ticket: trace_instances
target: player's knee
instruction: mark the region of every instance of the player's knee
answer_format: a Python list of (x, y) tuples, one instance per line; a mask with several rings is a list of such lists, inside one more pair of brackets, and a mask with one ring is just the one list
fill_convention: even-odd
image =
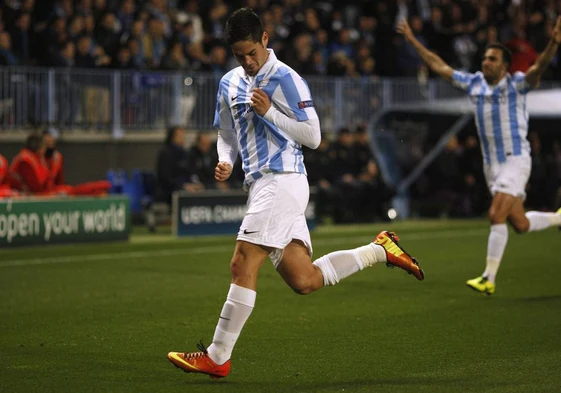
[(239, 252), (235, 252), (231, 260), (230, 265), (230, 270), (231, 274), (234, 279), (242, 277), (248, 274), (246, 267), (248, 265), (245, 263), (246, 257), (243, 253)]
[(293, 291), (297, 294), (302, 295), (307, 295), (315, 291), (312, 280), (308, 277), (304, 276), (300, 276), (289, 283), (289, 285)]
[(513, 228), (516, 233), (521, 234), (527, 233), (529, 229), (529, 223), (526, 219), (526, 221), (518, 222), (513, 222), (511, 223)]
[(488, 217), (491, 224), (491, 225), (500, 224), (504, 224), (506, 221), (506, 217), (495, 210), (491, 209), (488, 213)]

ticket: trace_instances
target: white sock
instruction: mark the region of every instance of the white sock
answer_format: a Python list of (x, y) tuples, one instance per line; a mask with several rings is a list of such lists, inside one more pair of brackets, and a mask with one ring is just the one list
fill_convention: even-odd
[(508, 229), (506, 224), (497, 224), (491, 225), (491, 229), (488, 240), (488, 244), (486, 264), (486, 268), (483, 276), (493, 283), (495, 282), (496, 277), (506, 246), (508, 239)]
[(529, 220), (530, 224), (528, 231), (538, 231), (546, 229), (553, 226), (561, 226), (561, 214), (548, 212), (529, 211), (526, 214), (527, 219)]
[(223, 364), (230, 359), (233, 348), (238, 338), (245, 323), (249, 317), (254, 307), (256, 296), (256, 292), (250, 289), (231, 284), (227, 299), (223, 307), (214, 335), (212, 343), (207, 349), (210, 358), (219, 365)]
[(317, 266), (322, 271), (325, 286), (337, 284), (340, 280), (357, 272), (378, 262), (386, 262), (386, 254), (383, 247), (373, 243), (351, 250), (337, 251), (328, 254), (316, 260), (313, 264)]

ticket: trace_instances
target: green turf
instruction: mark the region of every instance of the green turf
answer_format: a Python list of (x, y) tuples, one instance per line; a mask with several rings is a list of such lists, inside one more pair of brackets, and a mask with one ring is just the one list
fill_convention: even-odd
[[(520, 236), (511, 232), (495, 295), (488, 298), (467, 289), (465, 280), (479, 275), (483, 268), (488, 228), (484, 221), (436, 221), (393, 224), (407, 250), (419, 258), (427, 276), (422, 283), (402, 271), (379, 265), (357, 274), (334, 286), (304, 297), (292, 293), (268, 263), (261, 271), (256, 307), (235, 349), (231, 376), (218, 382), (205, 376), (186, 374), (173, 367), (164, 357), (169, 350), (194, 350), (200, 338), (209, 343), (230, 282), (228, 267), (234, 236), (178, 240), (162, 235), (135, 234), (130, 243), (41, 247), (0, 251), (0, 392), (291, 392), (522, 392), (560, 392), (561, 386), (561, 272), (560, 268), (561, 234), (556, 229)], [(323, 227), (313, 233), (315, 257), (336, 249), (351, 248), (368, 242), (381, 226)]]

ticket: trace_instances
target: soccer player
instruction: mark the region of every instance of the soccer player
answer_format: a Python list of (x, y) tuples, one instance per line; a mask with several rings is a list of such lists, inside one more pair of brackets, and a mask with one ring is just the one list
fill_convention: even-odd
[(530, 145), (527, 139), (528, 125), (528, 115), (526, 104), (526, 95), (529, 90), (537, 86), (543, 73), (549, 65), (561, 42), (561, 17), (558, 17), (550, 41), (544, 51), (526, 73), (518, 72), (511, 76), (507, 71), (511, 60), (511, 52), (504, 46), (498, 43), (487, 45), (482, 62), (482, 70), (474, 74), (454, 70), (438, 56), (423, 46), (415, 37), (406, 21), (401, 21), (396, 30), (404, 36), (434, 73), (449, 81), (456, 87), (467, 92), (475, 108), (475, 120), (481, 144), (484, 163), (484, 173), (488, 187), (492, 195), (492, 202), (488, 212), (491, 226), (487, 248), (486, 269), (481, 276), (467, 281), (467, 285), (476, 291), (489, 295), (495, 293), (495, 280), (508, 239), (507, 219), (517, 233), (542, 230), (554, 226), (561, 226), (561, 209), (555, 213), (539, 212), (533, 211), (525, 212), (523, 204), (525, 197), (525, 187), (531, 171)]
[(304, 214), (309, 198), (309, 190), (302, 152), (302, 144), (314, 149), (320, 144), (320, 125), (307, 84), (296, 72), (277, 59), (273, 50), (267, 48), (268, 36), (259, 17), (250, 8), (242, 8), (234, 12), (227, 21), (225, 31), (227, 41), (240, 66), (227, 73), (220, 81), (214, 125), (219, 131), (217, 145), (219, 161), (215, 169), (215, 178), (220, 181), (226, 181), (232, 173), (232, 166), (239, 151), (245, 176), (244, 187), (248, 193), (247, 212), (240, 227), (230, 265), (232, 280), (226, 301), (221, 312), (211, 345), (207, 349), (199, 343), (200, 351), (188, 353), (170, 352), (167, 357), (173, 364), (187, 372), (204, 373), (216, 379), (227, 376), (230, 371), (230, 359), (233, 348), (255, 304), (258, 272), (268, 256), (284, 281), (298, 294), (308, 294), (325, 286), (334, 285), (344, 278), (369, 266), (380, 263), (401, 268), (422, 281), (424, 276), (416, 261), (399, 246), (397, 235), (384, 230), (369, 244), (350, 250), (332, 252), (317, 259), (312, 264), (312, 245)]

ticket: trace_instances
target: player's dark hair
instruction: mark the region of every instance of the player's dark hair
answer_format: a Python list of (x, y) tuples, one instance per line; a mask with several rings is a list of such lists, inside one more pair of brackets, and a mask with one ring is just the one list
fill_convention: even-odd
[(509, 64), (512, 64), (512, 53), (510, 49), (504, 45), (500, 43), (491, 43), (486, 46), (485, 51), (489, 49), (497, 49), (501, 51), (503, 56), (503, 61)]
[(263, 23), (257, 14), (252, 9), (245, 7), (247, 8), (241, 8), (232, 13), (226, 22), (225, 31), (226, 42), (231, 46), (233, 44), (237, 42), (244, 41), (261, 42), (264, 30)]

